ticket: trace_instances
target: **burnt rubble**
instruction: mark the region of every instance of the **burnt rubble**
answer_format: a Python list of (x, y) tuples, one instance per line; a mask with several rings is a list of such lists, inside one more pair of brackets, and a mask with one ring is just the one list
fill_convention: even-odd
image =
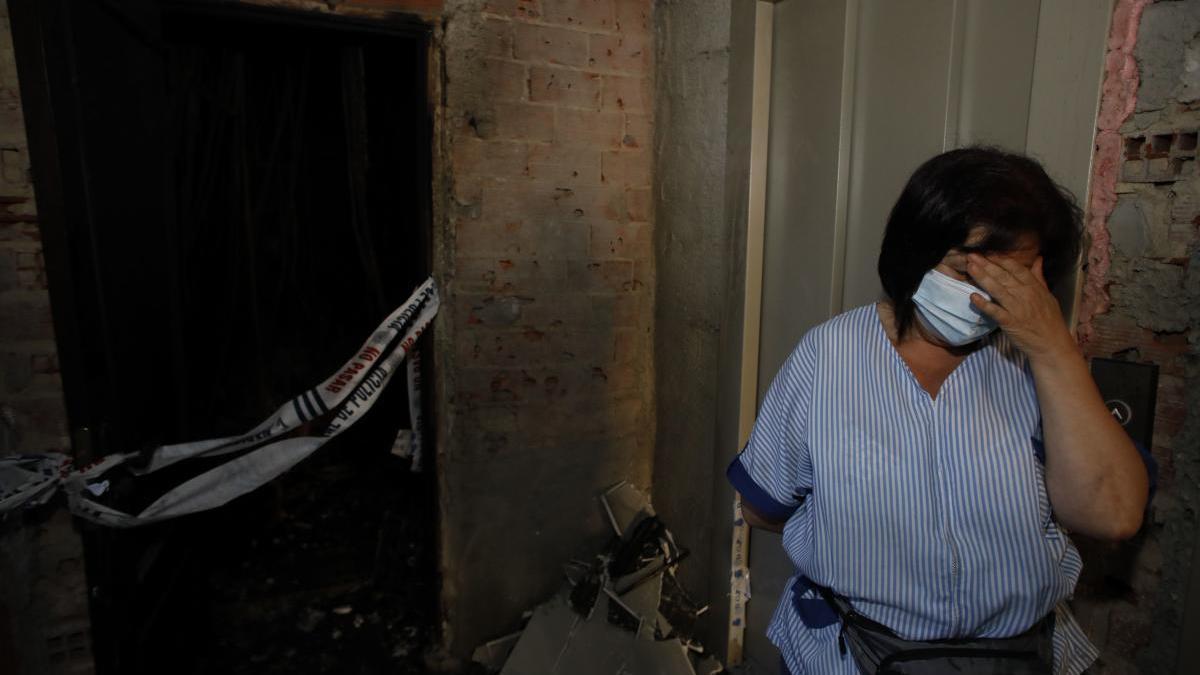
[(721, 664), (694, 639), (695, 622), (708, 608), (696, 605), (674, 576), (676, 567), (689, 553), (678, 545), (664, 523), (657, 517), (646, 495), (624, 481), (600, 495), (600, 503), (615, 533), (607, 546), (592, 561), (571, 560), (564, 567), (566, 582), (554, 596), (530, 612), (524, 629), (478, 646), (472, 660), (487, 672), (508, 675), (706, 675), (723, 672)]

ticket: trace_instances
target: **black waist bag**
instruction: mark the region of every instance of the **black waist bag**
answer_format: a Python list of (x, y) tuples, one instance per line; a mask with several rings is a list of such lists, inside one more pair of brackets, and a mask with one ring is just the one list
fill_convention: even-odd
[(829, 589), (817, 586), (820, 593), (841, 618), (842, 628), (839, 638), (841, 647), (849, 650), (860, 671), (866, 675), (942, 675), (954, 673), (977, 675), (1049, 675), (1053, 670), (1052, 638), (1054, 625), (1053, 612), (1025, 633), (1007, 638), (983, 638), (925, 641), (904, 640), (886, 627), (859, 614), (843, 599), (834, 595)]

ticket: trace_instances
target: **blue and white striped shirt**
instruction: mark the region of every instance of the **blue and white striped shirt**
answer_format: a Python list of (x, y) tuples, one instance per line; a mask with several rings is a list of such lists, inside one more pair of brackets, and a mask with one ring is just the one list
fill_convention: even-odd
[(857, 673), (852, 658), (838, 649), (839, 624), (805, 610), (821, 602), (815, 590), (795, 581), (802, 575), (846, 597), (859, 613), (888, 626), (906, 639), (1011, 636), (1025, 631), (1051, 611), (1057, 612), (1054, 641), (1055, 673), (1074, 675), (1084, 670), (1098, 655), (1065, 606), (1081, 571), (1080, 555), (1053, 518), (1037, 449), (1041, 447), (1040, 413), (1028, 360), (998, 330), (950, 374), (934, 399), (923, 389), (887, 337), (874, 304), (842, 314), (808, 332), (780, 370), (764, 400), (747, 447), (730, 466), (728, 476), (745, 500), (768, 516), (787, 519), (782, 542), (797, 571), (767, 630), (793, 675)]

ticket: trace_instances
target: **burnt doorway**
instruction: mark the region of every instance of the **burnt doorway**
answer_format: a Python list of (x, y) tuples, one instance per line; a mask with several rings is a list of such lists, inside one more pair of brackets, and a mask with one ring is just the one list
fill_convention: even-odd
[[(366, 21), (223, 2), (132, 0), (9, 0), (75, 452), (86, 458), (244, 432), (289, 398), (332, 373), (429, 272), (431, 121), (427, 87), (429, 27), (405, 18)], [(431, 472), (416, 474), (390, 451), (394, 437), (408, 423), (406, 391), (395, 383), (366, 418), (281, 479), (216, 511), (127, 531), (84, 526), (95, 654), (100, 673), (416, 672), (436, 616), (435, 488)], [(156, 489), (140, 482), (132, 492)]]

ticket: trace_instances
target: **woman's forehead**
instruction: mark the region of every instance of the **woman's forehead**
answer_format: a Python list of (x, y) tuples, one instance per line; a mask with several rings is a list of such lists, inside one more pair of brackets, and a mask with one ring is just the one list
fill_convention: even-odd
[[(956, 250), (969, 252), (978, 249), (986, 244), (993, 234), (986, 226), (978, 225), (971, 230), (962, 246), (956, 248)], [(1035, 253), (1040, 249), (1037, 235), (1033, 233), (1022, 233), (1016, 237), (1013, 247), (1005, 247), (1005, 252), (1016, 254), (1031, 252)]]

